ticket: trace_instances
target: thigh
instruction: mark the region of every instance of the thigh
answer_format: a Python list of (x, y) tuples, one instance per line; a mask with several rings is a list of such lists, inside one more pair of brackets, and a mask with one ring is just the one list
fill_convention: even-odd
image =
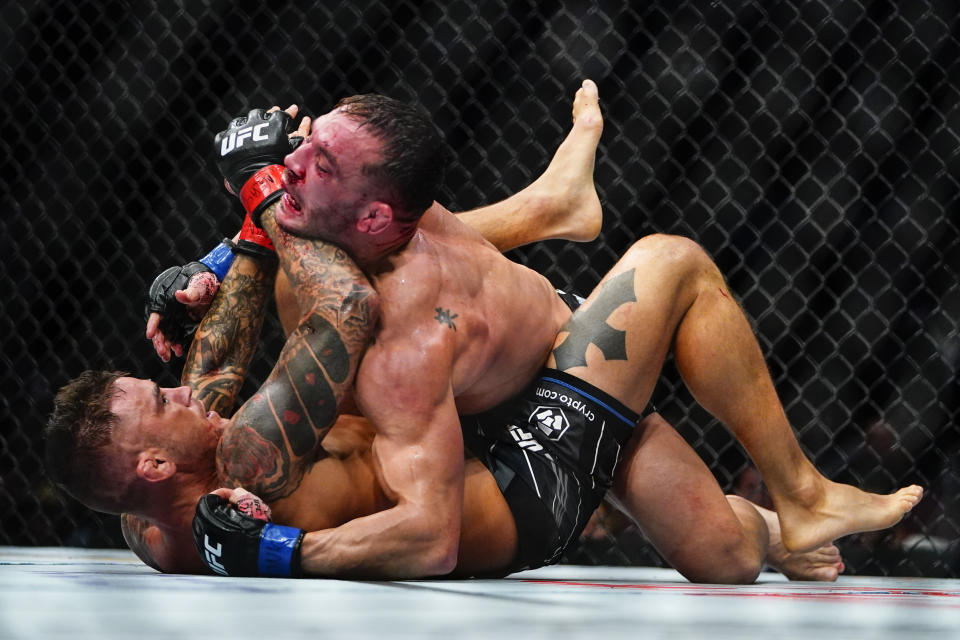
[(654, 388), (677, 328), (696, 295), (696, 275), (708, 261), (700, 248), (690, 240), (674, 236), (654, 235), (643, 238), (632, 246), (595, 289), (558, 334), (547, 366), (572, 374), (604, 390), (637, 412), (642, 412)]
[(611, 502), (634, 520), (648, 539), (672, 566), (688, 577), (709, 575), (730, 560), (729, 554), (745, 543), (743, 528), (713, 475), (689, 444), (660, 415), (654, 414), (644, 420), (627, 446), (614, 478)]

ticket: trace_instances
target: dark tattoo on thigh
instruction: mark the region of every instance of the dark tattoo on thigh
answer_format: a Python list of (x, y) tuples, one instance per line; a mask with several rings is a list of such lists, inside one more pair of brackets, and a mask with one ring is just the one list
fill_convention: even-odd
[(591, 344), (596, 345), (607, 360), (627, 360), (626, 346), (625, 342), (626, 332), (611, 327), (607, 321), (611, 314), (624, 303), (636, 301), (634, 289), (634, 268), (612, 278), (603, 285), (597, 297), (588, 308), (577, 311), (560, 331), (570, 332), (553, 352), (557, 369), (564, 371), (574, 367), (587, 365), (586, 356), (587, 347)]

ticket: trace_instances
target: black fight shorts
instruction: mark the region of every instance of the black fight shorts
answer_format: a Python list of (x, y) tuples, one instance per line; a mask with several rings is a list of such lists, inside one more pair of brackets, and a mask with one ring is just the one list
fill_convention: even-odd
[(567, 548), (575, 542), (609, 487), (623, 446), (631, 435), (639, 416), (614, 398), (577, 378), (556, 370), (545, 369), (526, 389), (515, 397), (484, 413), (461, 417), (465, 446), (491, 471), (515, 518), (519, 539), (518, 559), (510, 572), (557, 563)]

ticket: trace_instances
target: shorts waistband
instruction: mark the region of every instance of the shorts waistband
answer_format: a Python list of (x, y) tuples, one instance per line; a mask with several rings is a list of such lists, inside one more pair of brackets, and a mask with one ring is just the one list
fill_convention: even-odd
[(618, 419), (626, 426), (633, 427), (638, 423), (640, 415), (619, 401), (600, 389), (576, 377), (559, 370), (545, 368), (541, 372), (540, 379), (560, 385), (573, 391), (605, 408), (612, 416)]

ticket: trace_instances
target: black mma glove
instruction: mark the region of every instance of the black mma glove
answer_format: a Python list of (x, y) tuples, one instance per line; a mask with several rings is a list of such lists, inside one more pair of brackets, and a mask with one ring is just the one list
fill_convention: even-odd
[(182, 266), (168, 268), (155, 278), (148, 291), (144, 312), (145, 322), (153, 312), (162, 315), (159, 328), (167, 339), (176, 344), (186, 344), (196, 330), (200, 318), (192, 318), (187, 307), (173, 296), (176, 291), (186, 289), (195, 275), (210, 272), (215, 278), (217, 287), (223, 279), (233, 261), (234, 254), (232, 252), (233, 242), (225, 238), (221, 243), (198, 261), (191, 262)]
[(170, 267), (157, 276), (149, 288), (144, 310), (145, 322), (153, 312), (161, 314), (159, 328), (170, 341), (177, 344), (188, 344), (199, 323), (191, 318), (185, 306), (174, 297), (174, 292), (186, 288), (192, 276), (201, 273), (211, 273), (212, 271), (208, 266), (200, 262), (191, 262), (185, 265)]
[(245, 515), (231, 505), (229, 501), (214, 494), (205, 494), (198, 503), (192, 525), (195, 545), (204, 563), (215, 573), (226, 576), (250, 576), (299, 577), (301, 573), (300, 562), (301, 547), (305, 532), (300, 529), (277, 525)]
[(255, 109), (246, 114), (231, 121), (227, 129), (217, 134), (215, 141), (218, 154), (217, 167), (235, 194), (239, 196), (254, 225), (260, 227), (260, 214), (282, 194), (281, 178), (284, 170), (283, 163), (284, 157), (296, 147), (300, 139), (290, 140), (289, 133), (293, 130), (290, 116), (284, 111), (267, 112), (262, 109)]

